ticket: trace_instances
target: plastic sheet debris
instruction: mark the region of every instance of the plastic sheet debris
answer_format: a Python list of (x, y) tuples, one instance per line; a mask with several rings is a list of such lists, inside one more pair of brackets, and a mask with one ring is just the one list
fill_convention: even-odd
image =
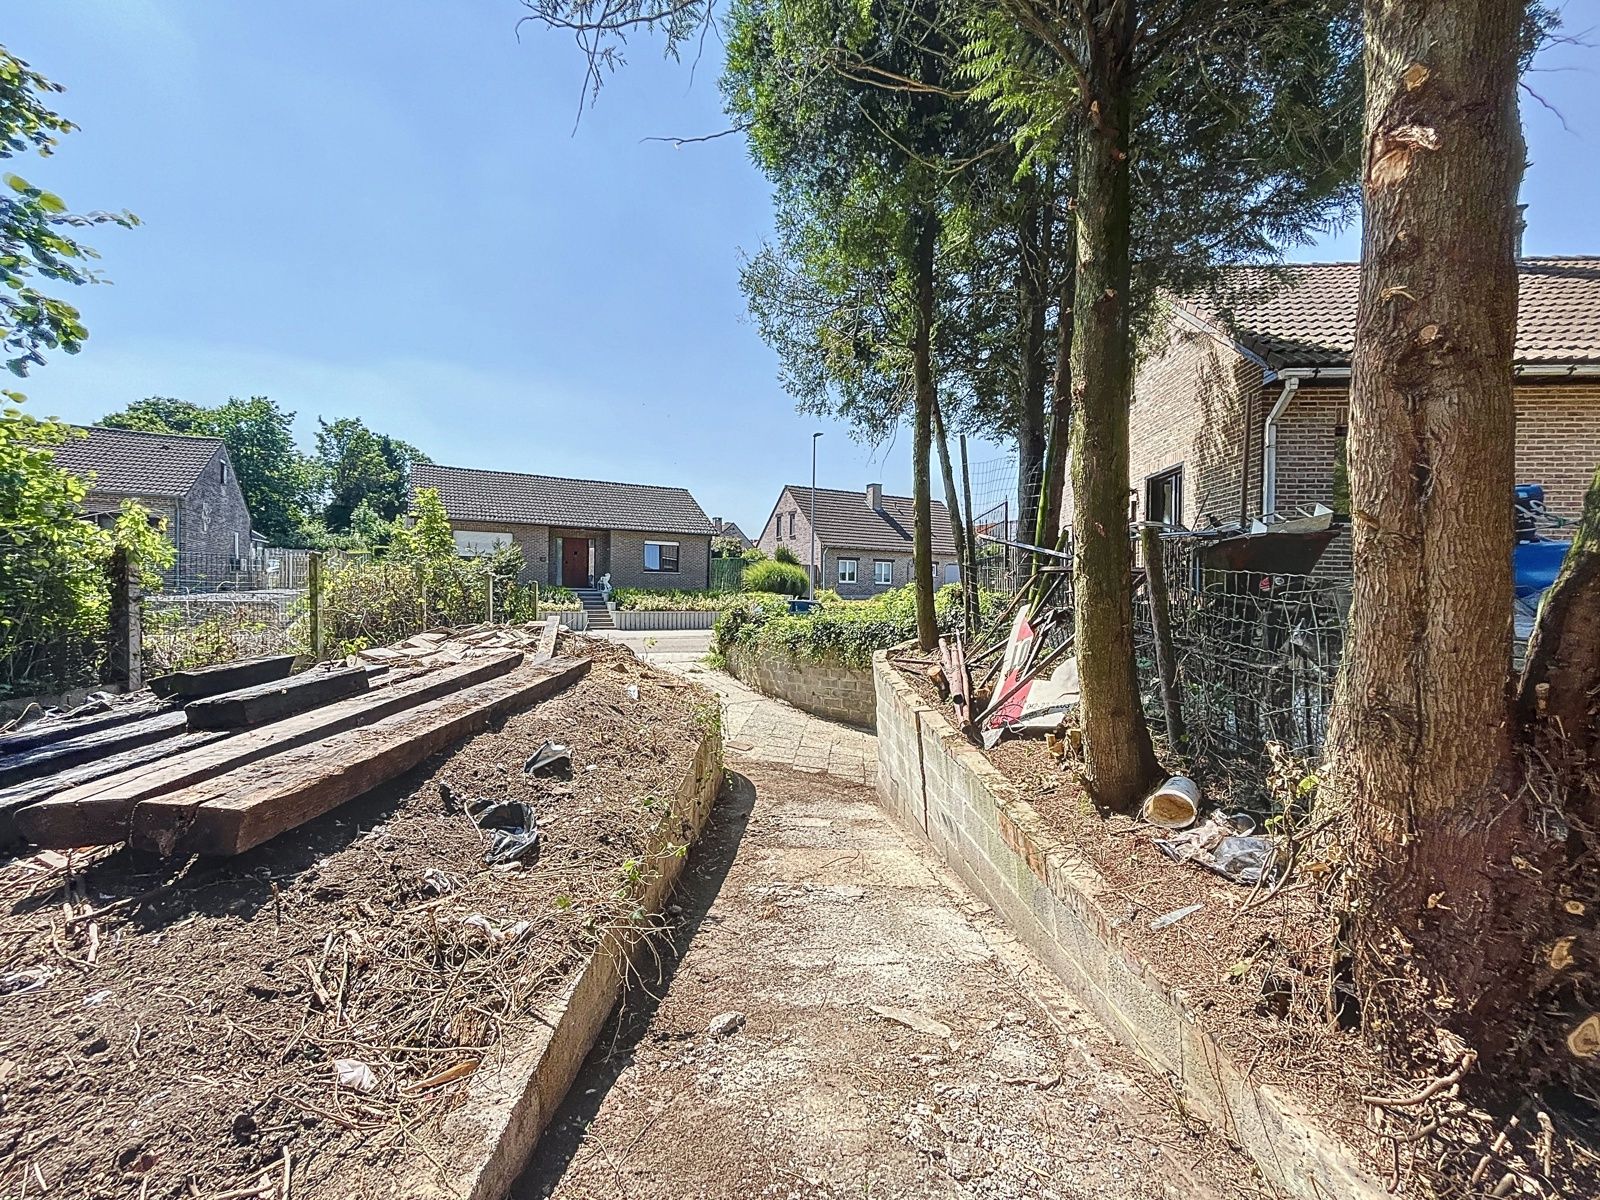
[(22, 994), (40, 989), (47, 984), (53, 973), (49, 968), (37, 967), (0, 975), (0, 995), (11, 995)]
[(502, 927), (498, 926), (482, 913), (476, 913), (462, 919), (463, 925), (482, 931), (490, 943), (496, 945), (516, 941), (526, 934), (532, 926), (528, 920), (519, 920)]
[(1154, 845), (1177, 862), (1194, 862), (1237, 883), (1252, 887), (1271, 876), (1276, 865), (1277, 850), (1275, 838), (1255, 834), (1255, 822), (1246, 814), (1214, 813), (1199, 825), (1163, 839), (1156, 839)]
[(637, 684), (631, 684), (626, 687), (627, 694), (630, 700), (637, 701), (640, 697), (640, 690)]
[(423, 874), (423, 889), (435, 895), (442, 896), (455, 891), (459, 885), (455, 879), (436, 867), (428, 867)]
[(532, 775), (552, 774), (564, 770), (570, 773), (571, 767), (570, 751), (567, 746), (548, 740), (525, 762), (523, 769), (525, 773)]
[(362, 1061), (353, 1059), (334, 1059), (333, 1063), (336, 1079), (341, 1086), (362, 1092), (370, 1092), (376, 1090), (378, 1082), (370, 1067)]
[(534, 811), (525, 803), (514, 801), (491, 802), (480, 800), (468, 804), (467, 808), (478, 827), (488, 835), (488, 844), (484, 856), (485, 863), (491, 865), (515, 862), (525, 862), (537, 856), (540, 838)]
[(1197, 903), (1171, 911), (1155, 918), (1150, 922), (1149, 927), (1152, 931), (1155, 931), (1169, 927), (1201, 910), (1205, 906)]

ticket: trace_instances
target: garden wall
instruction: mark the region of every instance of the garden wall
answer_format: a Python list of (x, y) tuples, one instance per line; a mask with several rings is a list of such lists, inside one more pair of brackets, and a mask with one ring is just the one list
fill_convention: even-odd
[(870, 729), (875, 727), (876, 716), (872, 673), (869, 669), (828, 662), (821, 663), (775, 651), (736, 646), (723, 651), (729, 673), (762, 693), (780, 699), (814, 715)]
[(1202, 1026), (1183, 992), (1124, 935), (1127, 905), (1096, 869), (1046, 832), (1037, 814), (1000, 772), (900, 675), (880, 651), (874, 658), (880, 801), (904, 827), (927, 840), (946, 863), (1028, 943), (1112, 1034), (1176, 1081), (1184, 1101), (1249, 1153), (1272, 1184), (1307, 1200), (1377, 1200), (1385, 1189), (1346, 1147), (1315, 1126), (1295, 1101), (1273, 1087), (1252, 1082), (1247, 1065), (1235, 1061)]
[(620, 631), (652, 631), (711, 630), (719, 613), (715, 611), (642, 610), (617, 609), (611, 613), (615, 626)]

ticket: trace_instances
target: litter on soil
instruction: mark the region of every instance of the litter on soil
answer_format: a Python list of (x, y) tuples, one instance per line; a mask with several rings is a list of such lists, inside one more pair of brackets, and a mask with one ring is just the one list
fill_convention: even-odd
[[(662, 791), (690, 768), (713, 698), (642, 664), (622, 647), (563, 634), (563, 651), (592, 657), (587, 677), (383, 787), (232, 859), (169, 861), (123, 849), (34, 854), (0, 865), (0, 985), (7, 1013), (0, 1039), (0, 1193), (168, 1200), (250, 1195), (266, 1200), (396, 1196), (397, 1180), (444, 1157), (439, 1122), (460, 1104), (478, 1064), (513, 1053), (540, 1028), (535, 1018), (593, 946), (596, 930), (629, 912), (669, 809)], [(455, 799), (480, 798), (532, 817), (540, 851), (536, 870), (485, 863), (485, 834)], [(519, 766), (548, 740), (561, 741), (590, 768), (572, 782), (525, 775)]]

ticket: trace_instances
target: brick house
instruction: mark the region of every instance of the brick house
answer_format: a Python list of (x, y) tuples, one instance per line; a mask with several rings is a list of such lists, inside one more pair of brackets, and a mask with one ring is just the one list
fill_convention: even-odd
[(227, 582), (249, 567), (253, 543), (251, 515), (225, 445), (219, 438), (125, 430), (93, 426), (54, 449), (55, 463), (86, 480), (85, 517), (104, 525), (114, 521), (124, 501), (134, 500), (166, 524), (166, 532), (179, 554), (173, 573), (183, 582)]
[[(816, 561), (812, 560), (811, 488), (797, 485), (784, 486), (758, 540), (757, 546), (769, 555), (786, 546), (802, 564), (814, 569), (818, 589), (832, 588), (846, 598), (864, 598), (912, 582), (914, 509), (911, 497), (884, 495), (881, 484), (868, 484), (864, 493), (820, 488), (816, 492)], [(932, 536), (935, 580), (940, 584), (959, 581), (959, 562), (945, 504), (932, 502)]]
[[(1246, 524), (1263, 513), (1316, 503), (1331, 506), (1342, 520), (1347, 506), (1343, 467), (1359, 277), (1358, 263), (1329, 263), (1238, 271), (1239, 292), (1230, 313), (1188, 301), (1174, 304), (1165, 328), (1137, 367), (1130, 418), (1130, 511), (1133, 519), (1162, 521), (1192, 528)], [(1542, 484), (1550, 511), (1575, 516), (1600, 457), (1600, 258), (1524, 258), (1520, 267), (1519, 329), (1516, 344), (1516, 475), (1518, 483)], [(1324, 570), (1349, 570), (1348, 534), (1341, 532), (1322, 558)]]
[(450, 519), (459, 551), (466, 556), (485, 554), (514, 541), (523, 551), (525, 580), (589, 589), (608, 573), (613, 586), (664, 589), (697, 589), (709, 587), (713, 524), (686, 489), (421, 464), (413, 467), (410, 480), (412, 496), (421, 488), (436, 488)]

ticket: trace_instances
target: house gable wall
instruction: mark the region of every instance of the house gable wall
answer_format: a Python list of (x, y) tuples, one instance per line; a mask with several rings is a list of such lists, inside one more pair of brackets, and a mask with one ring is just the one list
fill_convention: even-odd
[(178, 577), (217, 578), (231, 570), (234, 559), (247, 560), (251, 549), (252, 519), (234, 468), (225, 448), (219, 448), (188, 493), (177, 505)]

